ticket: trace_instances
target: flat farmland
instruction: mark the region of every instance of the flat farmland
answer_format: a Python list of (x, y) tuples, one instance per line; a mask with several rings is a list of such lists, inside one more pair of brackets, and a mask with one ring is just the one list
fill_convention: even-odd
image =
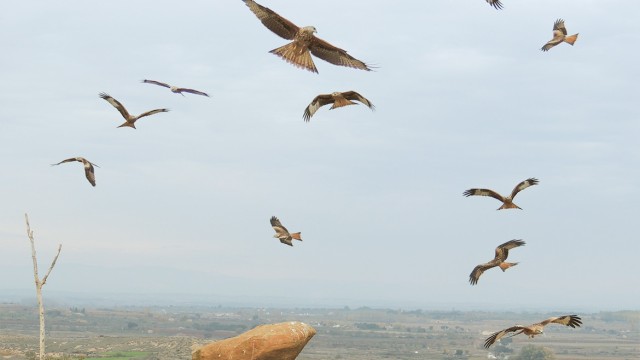
[[(488, 350), (483, 348), (484, 339), (491, 333), (516, 324), (530, 324), (558, 314), (552, 313), (442, 312), (418, 310), (413, 311), (362, 308), (354, 309), (304, 309), (152, 307), (90, 308), (65, 307), (47, 309), (47, 352), (50, 358), (67, 359), (130, 359), (165, 360), (190, 359), (191, 350), (209, 342), (234, 336), (261, 324), (289, 321), (301, 321), (313, 326), (318, 332), (298, 358), (302, 360), (337, 359), (362, 360), (394, 359), (486, 359), (492, 355), (500, 358), (518, 353), (522, 347), (531, 344), (544, 347), (552, 351), (557, 359), (584, 359), (603, 360), (640, 358), (639, 312), (608, 312), (581, 314), (583, 327), (575, 329), (554, 325), (547, 326), (544, 335), (531, 339), (521, 335), (504, 341)], [(0, 358), (13, 360), (32, 359), (38, 347), (38, 329), (37, 312), (34, 307), (3, 303), (0, 307)]]

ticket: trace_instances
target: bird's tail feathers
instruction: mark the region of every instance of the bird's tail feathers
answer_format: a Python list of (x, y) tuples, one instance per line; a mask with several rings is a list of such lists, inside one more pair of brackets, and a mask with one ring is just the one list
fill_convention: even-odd
[(570, 36), (566, 36), (564, 40), (566, 42), (570, 44), (570, 45), (574, 45), (574, 44), (578, 37), (578, 33), (575, 34)]
[(509, 268), (518, 264), (518, 262), (514, 263), (502, 262), (499, 266), (500, 268), (503, 272), (507, 270)]
[(301, 234), (301, 232), (296, 232), (298, 233), (291, 233), (291, 237), (294, 239), (301, 241), (302, 241)]
[(496, 210), (509, 209), (518, 209), (523, 210), (520, 207), (511, 202), (509, 203), (505, 203), (499, 208)]
[(311, 57), (309, 50), (303, 47), (298, 46), (295, 42), (293, 42), (278, 48), (271, 50), (270, 53), (274, 54), (280, 57), (286, 61), (297, 67), (305, 69), (315, 73), (318, 73), (317, 69)]
[(119, 128), (122, 127), (130, 127), (136, 129), (136, 128), (134, 123), (126, 122), (121, 125), (117, 127)]

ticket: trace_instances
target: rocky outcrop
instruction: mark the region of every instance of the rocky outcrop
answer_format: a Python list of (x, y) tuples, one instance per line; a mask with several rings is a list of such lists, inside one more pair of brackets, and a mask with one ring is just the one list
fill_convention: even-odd
[(262, 325), (235, 337), (214, 342), (204, 346), (192, 353), (192, 360), (291, 360), (295, 359), (307, 343), (317, 333), (314, 328), (302, 322), (285, 322), (274, 324)]

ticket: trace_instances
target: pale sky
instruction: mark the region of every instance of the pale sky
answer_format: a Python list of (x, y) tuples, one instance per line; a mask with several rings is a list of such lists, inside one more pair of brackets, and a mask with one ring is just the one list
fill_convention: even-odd
[[(98, 296), (125, 293), (160, 299), (165, 294), (217, 304), (223, 299), (250, 299), (257, 304), (281, 301), (299, 306), (334, 305), (495, 308), (532, 308), (612, 310), (640, 308), (640, 241), (637, 237), (640, 166), (639, 85), (640, 2), (633, 0), (504, 1), (504, 10), (498, 12), (482, 0), (422, 1), (263, 0), (259, 2), (300, 26), (315, 25), (318, 36), (378, 69), (372, 72), (340, 67), (314, 57), (319, 74), (301, 70), (267, 52), (288, 42), (269, 31), (240, 0), (186, 1), (39, 1), (8, 2), (0, 15), (0, 154), (4, 160), (0, 183), (0, 295), (34, 288), (30, 252), (23, 215), (29, 213), (43, 273), (59, 243), (63, 244), (62, 254), (44, 290)], [(355, 89), (377, 106), (374, 112), (361, 105), (332, 110), (323, 106), (307, 124), (301, 119), (305, 108), (317, 94)], [(511, 239), (524, 239), (528, 244), (511, 252), (509, 260), (520, 264), (504, 273), (497, 269), (487, 270), (475, 287), (467, 279), (474, 266), (492, 259), (495, 246)], [(541, 183), (520, 193), (514, 202), (525, 210), (495, 210), (501, 204), (490, 197), (462, 197), (466, 188), (487, 187), (507, 195), (520, 180), (536, 176)], [(117, 127), (124, 121), (116, 110), (97, 95), (106, 91), (135, 114), (165, 106), (172, 111), (139, 120), (137, 130)], [(538, 49), (549, 40), (555, 19), (563, 18), (569, 33), (581, 33), (574, 47), (562, 43), (545, 54)], [(274, 239), (269, 217), (276, 214), (290, 231), (301, 231), (304, 241), (291, 248)], [(160, 87), (139, 82), (146, 78), (206, 91), (212, 98), (174, 94)], [(77, 155), (96, 163), (97, 187), (89, 186), (80, 163), (49, 165)]]

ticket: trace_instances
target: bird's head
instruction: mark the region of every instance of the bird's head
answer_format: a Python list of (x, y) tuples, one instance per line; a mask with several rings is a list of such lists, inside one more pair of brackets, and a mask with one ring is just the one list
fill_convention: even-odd
[(305, 32), (312, 33), (310, 34), (317, 33), (317, 32), (316, 28), (313, 26), (306, 26), (301, 29), (302, 30)]
[(339, 92), (332, 92), (332, 93), (331, 95), (335, 97), (339, 96), (342, 94)]

